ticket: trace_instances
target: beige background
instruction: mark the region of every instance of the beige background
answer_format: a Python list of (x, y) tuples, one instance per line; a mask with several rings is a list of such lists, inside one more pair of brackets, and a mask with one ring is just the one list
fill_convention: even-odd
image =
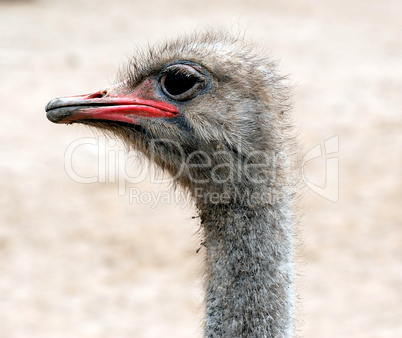
[[(196, 254), (200, 239), (197, 234), (197, 220), (192, 220), (193, 210), (172, 204), (130, 203), (129, 194), (119, 196), (112, 169), (110, 183), (79, 184), (65, 173), (64, 153), (73, 141), (94, 135), (85, 127), (53, 125), (45, 119), (44, 105), (53, 97), (95, 90), (112, 83), (118, 66), (124, 63), (137, 44), (150, 43), (207, 25), (221, 25), (241, 31), (282, 60), (281, 69), (291, 75), (295, 85), (295, 114), (306, 152), (335, 135), (339, 135), (339, 202), (333, 203), (306, 189), (296, 258), (299, 301), (297, 308), (297, 335), (304, 337), (402, 337), (401, 123), (402, 89), (401, 2), (397, 0), (371, 1), (330, 0), (324, 1), (133, 1), (38, 0), (34, 1), (0, 1), (0, 275), (0, 337), (200, 337), (202, 312), (200, 278), (203, 250)], [(102, 168), (125, 164), (121, 145), (108, 144), (108, 156), (102, 155), (102, 147), (83, 145), (73, 155), (73, 166), (79, 174), (90, 176), (96, 174), (100, 158)], [(312, 160), (306, 168), (307, 178), (317, 184), (324, 184), (325, 158)], [(147, 193), (169, 192), (168, 186), (150, 182), (154, 175), (149, 174), (143, 182), (127, 185)], [(127, 167), (138, 168), (138, 162), (130, 159)]]

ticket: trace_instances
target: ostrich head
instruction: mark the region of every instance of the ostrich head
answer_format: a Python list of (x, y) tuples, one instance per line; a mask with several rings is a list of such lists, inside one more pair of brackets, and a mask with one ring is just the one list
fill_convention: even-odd
[(152, 48), (133, 57), (125, 71), (120, 72), (121, 82), (115, 85), (89, 94), (57, 98), (47, 104), (47, 118), (54, 123), (80, 123), (111, 131), (119, 136), (129, 145), (144, 154), (161, 168), (169, 172), (180, 185), (194, 193), (196, 188), (203, 194), (213, 192), (233, 194), (233, 186), (248, 186), (252, 179), (268, 184), (272, 179), (275, 163), (273, 156), (281, 155), (286, 133), (288, 108), (282, 78), (276, 73), (274, 64), (266, 58), (259, 57), (252, 46), (248, 45), (241, 39), (220, 33), (207, 32), (190, 36)]
[(53, 99), (46, 107), (48, 120), (57, 123), (81, 123), (111, 132), (122, 138), (129, 146), (143, 153), (154, 163), (171, 174), (176, 183), (188, 190), (195, 199), (204, 232), (204, 244), (207, 249), (206, 260), (206, 304), (205, 337), (288, 337), (291, 330), (292, 297), (291, 284), (291, 236), (293, 220), (288, 208), (294, 192), (290, 160), (296, 142), (289, 132), (292, 126), (288, 112), (287, 90), (273, 63), (255, 52), (254, 48), (240, 39), (221, 34), (206, 32), (170, 42), (137, 54), (121, 74), (121, 81), (116, 85), (88, 94)]

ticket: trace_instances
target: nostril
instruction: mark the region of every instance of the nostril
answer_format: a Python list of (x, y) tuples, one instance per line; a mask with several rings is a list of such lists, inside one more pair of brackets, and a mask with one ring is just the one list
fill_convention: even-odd
[(107, 96), (108, 92), (106, 89), (105, 90), (99, 91), (91, 95), (89, 98), (94, 99), (98, 98), (102, 98), (106, 96)]

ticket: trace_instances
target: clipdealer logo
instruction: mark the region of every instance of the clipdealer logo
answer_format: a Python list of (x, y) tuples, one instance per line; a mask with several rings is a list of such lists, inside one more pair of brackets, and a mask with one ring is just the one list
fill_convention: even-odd
[[(127, 183), (133, 184), (137, 184), (150, 177), (152, 183), (168, 183), (173, 178), (158, 178), (157, 172), (153, 166), (146, 170), (129, 171), (129, 167), (142, 155), (135, 151), (125, 151), (117, 144), (115, 140), (101, 136), (98, 138), (91, 138), (89, 137), (77, 139), (68, 146), (65, 152), (64, 160), (66, 173), (75, 182), (84, 184), (109, 182), (112, 183), (118, 182), (118, 194), (122, 196), (127, 194)], [(339, 200), (339, 137), (336, 135), (315, 146), (305, 154), (303, 158), (301, 172), (302, 178), (307, 187), (320, 196), (334, 203)], [(79, 159), (76, 151), (81, 148), (87, 152), (90, 151), (96, 154), (97, 158), (96, 169), (92, 169), (91, 174), (85, 174), (74, 166), (74, 158)], [(305, 165), (319, 159), (325, 159), (325, 169), (321, 176), (325, 182), (323, 186), (320, 185), (307, 178)], [(135, 194), (134, 200), (139, 200), (139, 191), (134, 189)], [(175, 196), (174, 201), (180, 200), (182, 201), (187, 198)], [(129, 193), (131, 194), (133, 188), (130, 188)], [(153, 201), (156, 199), (149, 199)]]
[[(339, 200), (339, 137), (336, 135), (324, 141), (324, 144), (317, 145), (304, 155), (302, 163), (302, 178), (307, 187), (320, 196), (334, 203)], [(325, 159), (325, 170), (323, 174), (325, 179), (325, 185), (321, 186), (310, 181), (306, 176), (305, 167), (306, 163), (324, 157)]]

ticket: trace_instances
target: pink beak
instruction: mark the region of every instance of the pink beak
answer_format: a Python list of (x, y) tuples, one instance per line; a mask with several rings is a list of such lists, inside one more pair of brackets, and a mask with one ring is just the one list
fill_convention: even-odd
[(78, 122), (84, 120), (101, 120), (118, 121), (133, 124), (138, 124), (137, 117), (160, 118), (171, 118), (177, 116), (179, 112), (177, 107), (163, 101), (138, 97), (138, 93), (123, 94), (118, 90), (122, 84), (118, 84), (95, 92), (81, 95), (60, 97), (52, 100), (46, 105), (47, 118), (52, 122), (57, 123), (67, 123)]

